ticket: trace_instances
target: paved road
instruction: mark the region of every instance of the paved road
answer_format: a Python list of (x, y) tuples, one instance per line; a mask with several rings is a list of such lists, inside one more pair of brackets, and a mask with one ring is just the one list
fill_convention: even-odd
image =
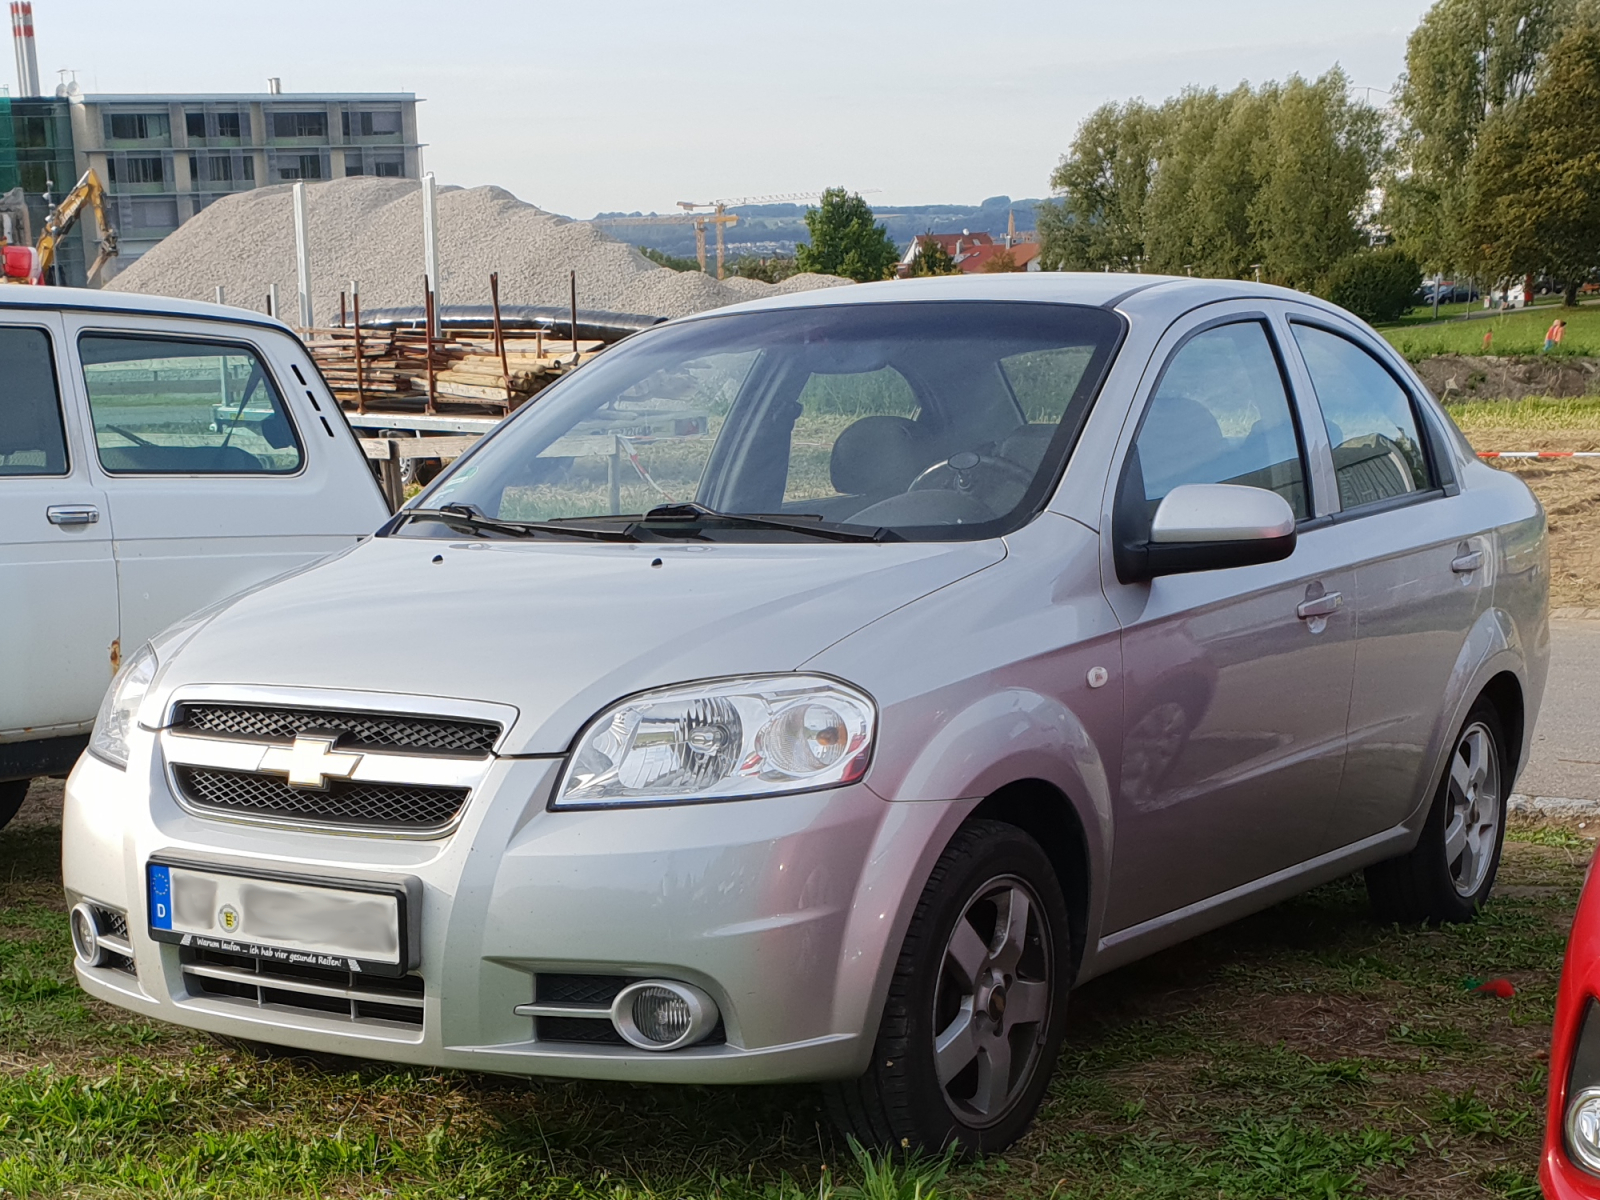
[(1517, 781), (1516, 791), (1532, 796), (1600, 800), (1600, 621), (1558, 620), (1552, 622), (1552, 657), (1550, 673), (1528, 765)]

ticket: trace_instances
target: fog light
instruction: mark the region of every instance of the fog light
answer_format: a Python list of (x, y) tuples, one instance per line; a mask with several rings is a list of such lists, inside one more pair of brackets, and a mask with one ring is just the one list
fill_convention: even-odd
[(1569, 1101), (1565, 1124), (1569, 1153), (1577, 1163), (1591, 1172), (1600, 1174), (1600, 1087), (1589, 1087), (1580, 1091)]
[(673, 1050), (696, 1043), (710, 1033), (717, 1023), (718, 1012), (714, 1002), (702, 989), (673, 981), (649, 980), (626, 986), (617, 995), (610, 1010), (613, 1024), (624, 1039), (638, 1048), (659, 1051)]
[(72, 943), (79, 962), (86, 966), (95, 967), (104, 965), (110, 953), (100, 942), (98, 927), (92, 907), (86, 902), (80, 902), (71, 911), (69, 922)]

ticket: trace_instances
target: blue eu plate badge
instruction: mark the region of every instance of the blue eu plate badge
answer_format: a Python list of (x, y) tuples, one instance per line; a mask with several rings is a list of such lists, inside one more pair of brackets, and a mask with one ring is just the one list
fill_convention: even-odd
[(149, 864), (148, 873), (151, 928), (172, 930), (172, 906), (170, 868), (163, 865)]

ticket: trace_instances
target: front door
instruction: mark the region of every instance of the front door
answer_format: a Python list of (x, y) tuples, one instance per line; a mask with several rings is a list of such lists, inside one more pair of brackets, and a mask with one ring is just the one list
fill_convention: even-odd
[[(1108, 932), (1124, 931), (1230, 891), (1324, 852), (1329, 811), (1337, 796), (1344, 755), (1355, 645), (1354, 576), (1325, 524), (1313, 521), (1308, 449), (1286, 381), (1282, 349), (1266, 314), (1234, 305), (1232, 316), (1208, 309), (1205, 317), (1174, 328), (1152, 365), (1159, 371), (1113, 489), (1143, 488), (1104, 522), (1110, 537), (1130, 510), (1147, 522), (1161, 498), (1181, 483), (1229, 483), (1267, 488), (1284, 497), (1302, 523), (1296, 549), (1284, 562), (1123, 583), (1108, 569), (1105, 589), (1124, 627), (1124, 731), (1107, 922)], [(1313, 437), (1309, 449), (1325, 455), (1325, 444)]]
[(176, 323), (153, 329), (128, 316), (68, 317), (92, 421), (91, 442), (99, 477), (118, 513), (115, 550), (120, 583), (123, 639), (131, 648), (198, 609), (351, 544), (370, 528), (351, 528), (360, 512), (334, 458), (339, 446), (324, 418), (295, 404), (299, 394), (247, 329), (220, 324)]
[(104, 492), (91, 481), (76, 411), (62, 394), (61, 324), (53, 315), (20, 314), (0, 320), (0, 743), (80, 734), (88, 730), (116, 665), (118, 630), (117, 580), (111, 545), (111, 517)]

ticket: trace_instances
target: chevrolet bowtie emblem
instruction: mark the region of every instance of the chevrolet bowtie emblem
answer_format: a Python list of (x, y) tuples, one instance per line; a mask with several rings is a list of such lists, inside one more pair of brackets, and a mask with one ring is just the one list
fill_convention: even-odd
[(349, 778), (360, 763), (363, 755), (333, 750), (337, 737), (306, 735), (297, 735), (291, 747), (273, 746), (264, 753), (259, 770), (265, 773), (286, 775), (292, 787), (325, 790), (329, 778)]

